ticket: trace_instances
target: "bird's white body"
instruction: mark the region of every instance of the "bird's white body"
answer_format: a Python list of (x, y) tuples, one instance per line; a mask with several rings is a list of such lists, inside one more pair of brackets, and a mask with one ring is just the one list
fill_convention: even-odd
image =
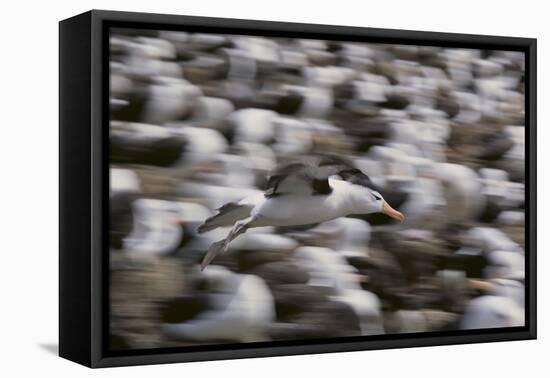
[(381, 211), (382, 202), (369, 201), (369, 197), (364, 193), (364, 189), (356, 186), (345, 181), (331, 178), (329, 181), (333, 191), (327, 195), (295, 194), (283, 194), (279, 196), (267, 198), (261, 193), (245, 199), (239, 203), (254, 205), (250, 215), (256, 219), (250, 223), (249, 227), (278, 226), (289, 226), (319, 223), (351, 214), (368, 213)]

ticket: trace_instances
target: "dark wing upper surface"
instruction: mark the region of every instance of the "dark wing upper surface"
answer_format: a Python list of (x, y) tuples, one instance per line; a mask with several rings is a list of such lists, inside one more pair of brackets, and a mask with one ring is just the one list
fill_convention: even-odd
[(369, 176), (368, 176), (359, 169), (347, 169), (338, 173), (344, 180), (356, 185), (364, 186), (372, 190), (380, 192), (380, 188), (375, 184), (372, 181)]
[(329, 194), (333, 191), (328, 182), (328, 178), (335, 173), (334, 168), (330, 166), (321, 167), (317, 165), (312, 165), (310, 161), (302, 161), (288, 163), (280, 166), (272, 173), (268, 180), (265, 195), (268, 197), (275, 196), (279, 194)]
[(332, 191), (328, 181), (329, 176), (339, 175), (342, 179), (354, 184), (368, 187), (373, 190), (379, 190), (368, 176), (354, 166), (352, 162), (347, 159), (333, 155), (322, 155), (320, 156), (306, 157), (299, 160), (286, 163), (281, 165), (275, 169), (269, 177), (265, 193), (266, 197), (271, 197), (283, 194), (300, 194), (323, 195), (330, 194)]

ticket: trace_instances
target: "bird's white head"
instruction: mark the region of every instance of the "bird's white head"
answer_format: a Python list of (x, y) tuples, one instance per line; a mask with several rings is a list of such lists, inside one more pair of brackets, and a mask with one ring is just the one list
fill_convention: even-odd
[(383, 213), (397, 220), (401, 223), (404, 221), (404, 215), (390, 206), (379, 192), (366, 187), (361, 187), (358, 193), (355, 193), (353, 214)]

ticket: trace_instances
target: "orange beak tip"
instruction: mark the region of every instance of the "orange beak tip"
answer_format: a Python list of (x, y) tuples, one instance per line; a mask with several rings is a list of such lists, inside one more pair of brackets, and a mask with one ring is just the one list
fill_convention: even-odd
[(382, 211), (384, 213), (392, 218), (396, 219), (399, 223), (403, 223), (405, 218), (403, 214), (400, 212), (392, 208), (388, 203), (384, 201)]

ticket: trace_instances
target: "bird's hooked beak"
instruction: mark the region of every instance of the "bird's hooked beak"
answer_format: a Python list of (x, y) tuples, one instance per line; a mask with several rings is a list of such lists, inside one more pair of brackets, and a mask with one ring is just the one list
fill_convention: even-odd
[(387, 215), (397, 220), (401, 223), (404, 221), (404, 215), (400, 212), (394, 209), (384, 200), (383, 203), (382, 212)]

